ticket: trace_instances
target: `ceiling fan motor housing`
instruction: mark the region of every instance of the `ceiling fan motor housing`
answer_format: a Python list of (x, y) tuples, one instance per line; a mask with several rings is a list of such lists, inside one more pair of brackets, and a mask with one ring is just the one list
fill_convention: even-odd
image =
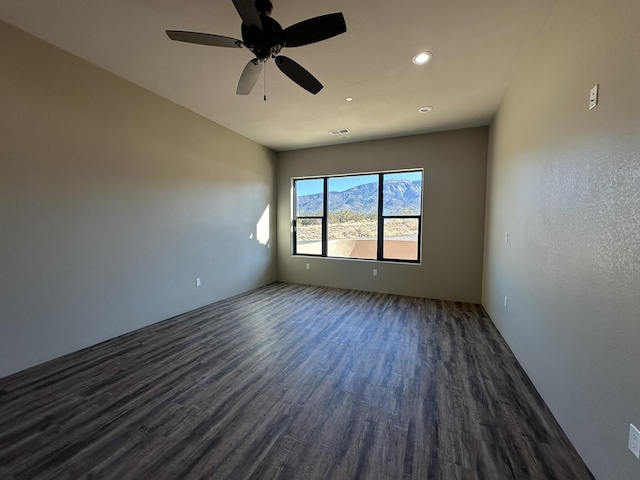
[(249, 27), (242, 23), (241, 28), (243, 42), (246, 47), (254, 53), (259, 60), (263, 62), (279, 53), (285, 42), (285, 37), (283, 29), (277, 21), (272, 18), (266, 13), (260, 13), (263, 28), (261, 30), (253, 27)]

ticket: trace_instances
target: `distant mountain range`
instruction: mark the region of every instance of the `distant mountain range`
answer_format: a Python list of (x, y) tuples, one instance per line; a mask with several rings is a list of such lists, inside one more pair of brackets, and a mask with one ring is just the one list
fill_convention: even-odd
[[(410, 211), (419, 214), (420, 209), (422, 181), (390, 180), (384, 183), (383, 198), (384, 202), (383, 209), (385, 215), (396, 215)], [(342, 192), (328, 192), (328, 208), (330, 212), (336, 212), (344, 210), (365, 213), (376, 213), (378, 201), (378, 183), (368, 183), (351, 188)], [(298, 215), (302, 216), (309, 215), (317, 215), (322, 213), (322, 199), (323, 195), (319, 193), (298, 197)]]

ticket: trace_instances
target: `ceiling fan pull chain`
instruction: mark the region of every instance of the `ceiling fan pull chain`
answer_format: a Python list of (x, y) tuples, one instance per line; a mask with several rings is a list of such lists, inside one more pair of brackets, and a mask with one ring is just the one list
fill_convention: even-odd
[(266, 94), (266, 77), (267, 67), (266, 63), (268, 62), (265, 62), (264, 69), (264, 101), (266, 102), (267, 99)]

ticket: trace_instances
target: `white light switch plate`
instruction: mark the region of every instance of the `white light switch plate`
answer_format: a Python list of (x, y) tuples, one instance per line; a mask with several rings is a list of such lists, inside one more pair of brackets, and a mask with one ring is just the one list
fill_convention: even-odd
[(598, 103), (598, 96), (599, 84), (597, 84), (591, 89), (590, 93), (589, 106), (589, 110), (590, 110), (596, 107)]
[(636, 456), (636, 458), (640, 459), (640, 431), (632, 424), (630, 424), (629, 438), (628, 447), (631, 452)]

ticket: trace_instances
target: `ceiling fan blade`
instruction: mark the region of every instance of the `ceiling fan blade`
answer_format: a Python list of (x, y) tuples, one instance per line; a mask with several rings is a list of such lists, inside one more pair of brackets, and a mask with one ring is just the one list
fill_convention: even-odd
[(259, 29), (262, 30), (262, 22), (258, 11), (255, 5), (254, 0), (233, 0), (234, 5), (239, 14), (242, 19), (243, 23), (248, 27), (254, 26)]
[(229, 37), (203, 33), (171, 30), (166, 30), (167, 35), (173, 40), (197, 44), (233, 48), (239, 48), (243, 47), (243, 41)]
[(309, 72), (293, 60), (285, 56), (276, 56), (275, 62), (279, 69), (292, 80), (300, 86), (315, 95), (323, 88), (323, 85)]
[(321, 41), (346, 32), (346, 24), (343, 14), (339, 12), (316, 17), (300, 22), (288, 27), (284, 31), (286, 41), (284, 47), (296, 47)]
[(262, 62), (258, 61), (257, 59), (253, 59), (248, 62), (243, 71), (239, 80), (236, 92), (237, 95), (247, 95), (251, 92), (257, 81), (262, 70)]

